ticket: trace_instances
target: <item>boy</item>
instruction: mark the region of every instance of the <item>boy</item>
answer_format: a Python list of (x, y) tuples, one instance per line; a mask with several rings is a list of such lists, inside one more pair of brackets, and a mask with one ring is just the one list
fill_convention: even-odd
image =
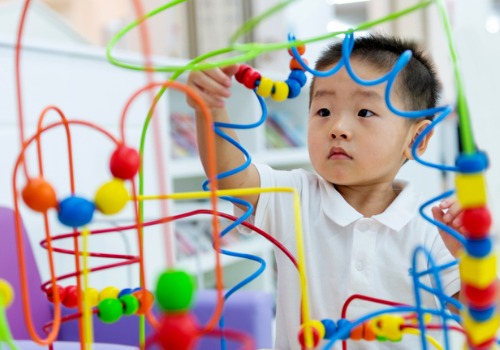
[[(265, 165), (255, 164), (219, 182), (219, 188), (276, 187), (294, 187), (300, 193), (311, 318), (319, 320), (327, 318), (339, 321), (343, 302), (353, 294), (361, 294), (411, 305), (415, 305), (411, 268), (411, 256), (418, 245), (426, 247), (439, 266), (454, 260), (435, 227), (418, 216), (418, 207), (422, 200), (412, 190), (410, 184), (394, 179), (401, 166), (412, 157), (411, 148), (415, 139), (431, 121), (432, 117), (415, 120), (398, 117), (387, 108), (384, 98), (385, 84), (367, 87), (356, 84), (343, 67), (339, 72), (329, 77), (313, 79), (310, 90), (308, 141), (309, 156), (316, 175), (300, 169), (291, 171), (276, 171)], [(352, 69), (363, 79), (373, 80), (389, 71), (402, 53), (409, 48), (414, 56), (398, 77), (391, 93), (391, 102), (399, 110), (419, 110), (435, 107), (437, 99), (438, 81), (430, 63), (413, 44), (389, 37), (371, 36), (356, 38), (351, 58)], [(278, 273), (276, 349), (300, 349), (297, 338), (300, 321), (300, 293), (297, 271), (282, 253), (276, 253)], [(254, 221), (257, 226), (272, 234), (294, 254), (296, 249), (294, 222), (289, 218), (293, 211), (290, 194), (275, 193), (243, 197), (254, 206)], [(220, 69), (191, 73), (187, 83), (211, 106), (215, 121), (227, 122), (228, 118), (223, 100), (229, 96), (230, 79), (237, 71), (236, 65)], [(216, 138), (218, 173), (235, 168), (244, 162), (244, 156), (225, 140)], [(417, 349), (420, 341), (418, 337), (406, 335), (401, 343), (350, 342), (349, 349)], [(316, 70), (328, 71), (340, 60), (342, 43), (334, 43), (323, 52), (316, 64)], [(457, 266), (441, 272), (441, 277), (445, 295), (456, 295), (461, 290)], [(439, 221), (456, 224), (460, 209), (449, 200), (432, 210)], [(354, 301), (349, 307), (346, 318), (355, 319), (383, 306), (363, 301)], [(433, 295), (422, 291), (422, 305), (429, 308), (439, 307)], [(205, 132), (202, 118), (197, 111), (198, 143), (205, 144)], [(424, 153), (432, 134), (428, 134), (417, 148), (419, 155)], [(417, 269), (423, 271), (428, 269), (427, 259), (420, 256)], [(420, 281), (429, 286), (434, 286), (434, 281), (426, 275)], [(206, 155), (200, 146), (201, 160), (206, 169)], [(452, 242), (443, 236), (451, 247), (453, 255), (458, 254)], [(237, 139), (233, 130), (225, 130), (232, 137)], [(340, 341), (334, 348), (340, 348)]]

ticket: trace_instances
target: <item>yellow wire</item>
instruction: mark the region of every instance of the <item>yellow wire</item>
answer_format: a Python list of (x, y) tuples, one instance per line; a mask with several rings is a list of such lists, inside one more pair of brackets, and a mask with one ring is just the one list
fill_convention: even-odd
[(88, 247), (88, 240), (89, 230), (85, 227), (82, 231), (82, 269), (84, 297), (83, 310), (84, 338), (85, 348), (90, 350), (92, 349), (93, 339), (92, 314), (92, 307), (90, 303), (90, 296), (88, 292), (89, 288), (89, 279), (88, 258), (89, 254)]
[[(226, 196), (242, 196), (273, 192), (283, 192), (293, 194), (294, 213), (297, 245), (297, 260), (300, 286), (302, 293), (302, 317), (304, 324), (310, 320), (310, 312), (307, 288), (307, 278), (304, 247), (300, 205), (300, 199), (299, 195), (295, 189), (286, 187), (277, 187), (273, 188), (250, 188), (238, 189), (218, 190), (214, 191), (217, 197)], [(131, 200), (135, 199), (140, 200), (151, 200), (172, 199), (176, 200), (191, 199), (210, 198), (213, 194), (209, 191), (199, 191), (195, 192), (191, 192), (175, 193), (159, 195), (142, 195), (130, 198)], [(313, 348), (313, 336), (311, 327), (306, 327), (304, 335), (305, 339), (305, 344), (307, 348)]]
[[(427, 334), (425, 336), (430, 343), (438, 350), (443, 350), (443, 348), (435, 338)], [(407, 333), (413, 335), (420, 335), (420, 330), (412, 328), (405, 328), (403, 331), (403, 333)]]

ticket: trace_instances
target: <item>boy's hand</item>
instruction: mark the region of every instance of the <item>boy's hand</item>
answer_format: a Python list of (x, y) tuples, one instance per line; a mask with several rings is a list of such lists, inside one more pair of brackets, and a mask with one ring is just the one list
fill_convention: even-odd
[[(458, 201), (454, 197), (446, 199), (439, 203), (439, 205), (432, 208), (432, 212), (434, 219), (448, 226), (462, 234), (464, 231), (462, 224), (462, 217), (463, 211)], [(439, 228), (439, 232), (446, 246), (452, 255), (457, 258), (462, 248), (462, 244), (452, 236)]]
[[(231, 65), (225, 67), (202, 71), (192, 71), (189, 75), (187, 82), (187, 85), (193, 89), (206, 103), (210, 109), (224, 108), (225, 106), (224, 100), (230, 96), (230, 88), (232, 84), (232, 76), (238, 71), (238, 65)], [(188, 96), (187, 99), (187, 103), (197, 111), (200, 107)]]

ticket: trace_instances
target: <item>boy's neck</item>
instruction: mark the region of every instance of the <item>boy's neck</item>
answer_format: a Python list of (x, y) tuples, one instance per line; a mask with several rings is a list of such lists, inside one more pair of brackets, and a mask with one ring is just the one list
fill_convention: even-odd
[(384, 183), (375, 185), (359, 186), (353, 186), (333, 185), (337, 190), (348, 203), (357, 211), (367, 218), (369, 218), (385, 211), (398, 195), (401, 192), (402, 188), (396, 184), (391, 182), (392, 183)]

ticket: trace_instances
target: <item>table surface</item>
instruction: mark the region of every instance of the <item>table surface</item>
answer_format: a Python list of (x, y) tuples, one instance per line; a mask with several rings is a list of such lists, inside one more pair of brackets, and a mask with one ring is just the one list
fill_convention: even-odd
[[(139, 347), (121, 345), (100, 343), (96, 343), (92, 344), (92, 350), (137, 350)], [(32, 350), (47, 349), (47, 346), (42, 346), (32, 341), (28, 340), (15, 340), (14, 342), (19, 350)], [(80, 350), (80, 342), (55, 341), (54, 344), (54, 350)]]

